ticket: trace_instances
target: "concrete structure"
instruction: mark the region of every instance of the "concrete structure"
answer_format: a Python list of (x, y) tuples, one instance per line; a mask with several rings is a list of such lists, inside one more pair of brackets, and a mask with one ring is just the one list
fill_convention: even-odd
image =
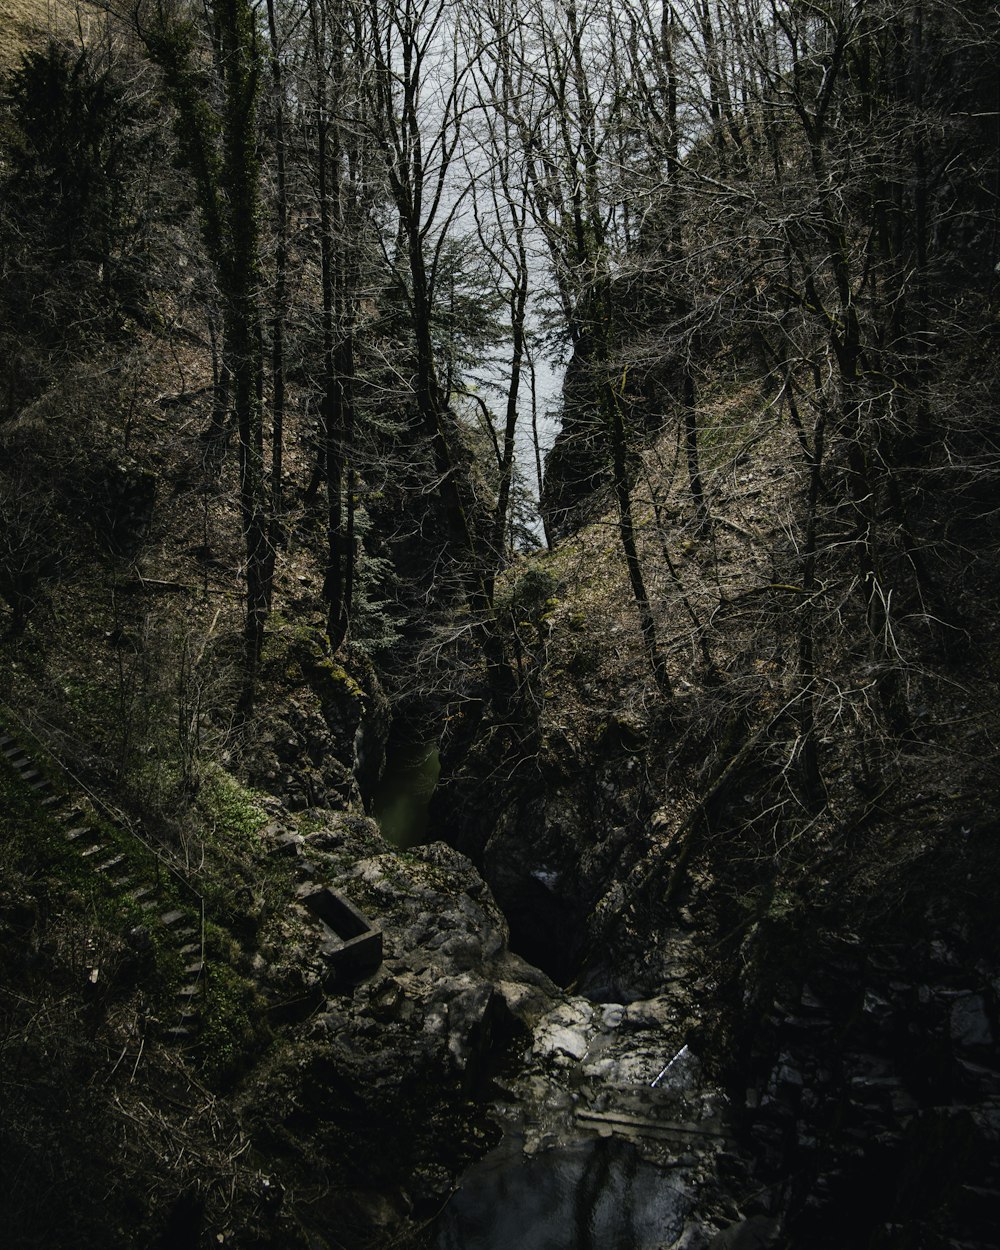
[(382, 933), (343, 895), (327, 886), (302, 895), (300, 901), (318, 921), (324, 932), (321, 950), (339, 979), (350, 982), (360, 980), (374, 972), (382, 963)]

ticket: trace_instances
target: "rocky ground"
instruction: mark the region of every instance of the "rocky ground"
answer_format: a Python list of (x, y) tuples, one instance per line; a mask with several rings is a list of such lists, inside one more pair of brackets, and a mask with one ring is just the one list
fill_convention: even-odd
[(682, 1036), (685, 1023), (669, 995), (623, 1004), (597, 1003), (561, 990), (543, 973), (509, 950), (507, 923), (481, 878), (466, 857), (439, 841), (402, 854), (383, 842), (374, 823), (362, 817), (326, 816), (322, 828), (302, 835), (276, 819), (268, 831), (276, 855), (292, 857), (302, 893), (328, 883), (353, 901), (383, 934), (384, 961), (376, 973), (356, 984), (330, 973), (315, 920), (300, 906), (271, 932), (258, 962), (261, 987), (279, 1011), (308, 1013), (295, 1028), (298, 1040), (276, 1067), (254, 1081), (245, 1097), (262, 1136), (288, 1156), (290, 1177), (323, 1155), (332, 1192), (308, 1208), (312, 1245), (384, 1244), (401, 1234), (433, 1244), (461, 1168), (501, 1142), (508, 1163), (609, 1139), (623, 1143), (671, 1189), (676, 1229), (656, 1246), (702, 1246), (739, 1214), (725, 1195), (719, 1168), (737, 1166), (727, 1098), (704, 1075)]

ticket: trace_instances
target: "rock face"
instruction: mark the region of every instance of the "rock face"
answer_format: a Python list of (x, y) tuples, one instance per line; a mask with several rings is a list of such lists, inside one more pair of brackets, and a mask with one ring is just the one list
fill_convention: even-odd
[[(364, 817), (315, 811), (297, 833), (274, 829), (274, 852), (294, 856), (303, 889), (330, 884), (383, 930), (384, 961), (375, 974), (355, 985), (331, 969), (306, 916), (290, 917), (274, 936), (261, 978), (276, 1017), (294, 1022), (296, 1046), (254, 1094), (261, 1138), (292, 1160), (321, 1160), (328, 1191), (306, 1218), (317, 1248), (330, 1228), (346, 1229), (352, 1246), (382, 1246), (434, 1216), (470, 1165), (454, 1211), (422, 1244), (500, 1249), (506, 1227), (473, 1215), (461, 1195), (518, 1193), (529, 1221), (532, 1191), (547, 1193), (552, 1211), (588, 1212), (609, 1243), (645, 1247), (642, 1220), (624, 1231), (605, 1223), (601, 1199), (627, 1183), (653, 1195), (663, 1231), (655, 1250), (779, 1244), (789, 1250), (837, 1250), (856, 1243), (891, 1250), (997, 1246), (991, 1213), (1000, 1207), (1000, 945), (988, 893), (976, 885), (993, 852), (989, 829), (934, 847), (898, 859), (891, 907), (860, 889), (843, 898), (827, 879), (851, 880), (850, 846), (780, 891), (756, 861), (731, 873), (725, 860), (734, 842), (714, 835), (689, 855), (685, 821), (651, 786), (661, 731), (614, 712), (593, 723), (589, 742), (550, 725), (514, 785), (475, 741), (431, 812), (460, 849), (438, 842), (399, 854)], [(717, 813), (720, 830), (740, 818), (736, 801)], [(814, 891), (809, 909), (791, 887)]]
[(265, 673), (281, 684), (282, 696), (260, 724), (245, 762), (251, 781), (277, 796), (289, 811), (299, 811), (309, 808), (361, 809), (381, 771), (390, 722), (389, 706), (372, 666), (361, 656), (349, 657), (350, 669), (329, 657), (322, 635), (306, 631), (287, 639), (278, 636), (273, 657), (265, 656)]
[(633, 725), (608, 723), (599, 741), (587, 749), (554, 732), (545, 743), (534, 768), (520, 770), (516, 787), (495, 783), (493, 762), (469, 755), (464, 770), (437, 793), (431, 808), (455, 842), (479, 864), (509, 922), (514, 947), (562, 983), (584, 968), (583, 981), (590, 996), (612, 998), (641, 996), (658, 983), (657, 950), (648, 951), (627, 977), (621, 976), (621, 961), (613, 959), (595, 923), (614, 901), (602, 902), (611, 893), (614, 897), (659, 838), (651, 817), (651, 802), (638, 751), (642, 731)]
[(603, 1006), (561, 991), (542, 973), (508, 950), (506, 921), (485, 884), (466, 857), (439, 841), (402, 855), (385, 845), (372, 821), (340, 813), (306, 835), (290, 835), (276, 822), (269, 832), (276, 855), (292, 855), (305, 892), (325, 882), (350, 899), (382, 933), (384, 960), (377, 972), (357, 984), (332, 974), (312, 915), (297, 906), (274, 927), (258, 975), (277, 1019), (287, 1018), (298, 1002), (301, 1021), (291, 1026), (295, 1041), (247, 1094), (260, 1146), (289, 1159), (286, 1189), (295, 1190), (295, 1172), (320, 1166), (330, 1191), (295, 1216), (308, 1225), (312, 1245), (383, 1245), (441, 1208), (463, 1170), (501, 1140), (511, 1167), (545, 1154), (546, 1170), (562, 1150), (579, 1160), (598, 1142), (611, 1140), (617, 1166), (641, 1170), (644, 1185), (668, 1203), (676, 1234), (667, 1245), (702, 1246), (729, 1220), (720, 1204), (719, 1166), (732, 1145), (726, 1098), (705, 1079), (684, 1045), (687, 1018), (669, 998)]
[(540, 508), (549, 542), (556, 541), (574, 532), (600, 512), (601, 488), (606, 486), (610, 477), (610, 453), (605, 425), (601, 417), (594, 385), (588, 374), (589, 348), (585, 342), (579, 345), (567, 367), (563, 387), (563, 406), (560, 429), (546, 458)]
[(916, 943), (864, 944), (851, 935), (831, 934), (822, 938), (808, 979), (788, 986), (770, 1004), (750, 1042), (752, 1083), (748, 1091), (747, 1121), (761, 1179), (786, 1186), (781, 1201), (794, 1244), (836, 1247), (862, 1235), (878, 1246), (996, 1246), (995, 1212), (1000, 1211), (1000, 1057), (995, 1043), (1000, 964), (973, 954), (960, 927), (938, 922)]
[(320, 1158), (331, 1192), (309, 1209), (312, 1245), (323, 1246), (326, 1231), (351, 1229), (350, 1245), (383, 1245), (389, 1227), (399, 1230), (409, 1217), (423, 1218), (446, 1198), (456, 1173), (497, 1139), (497, 1131), (474, 1101), (525, 1020), (547, 1007), (556, 991), (548, 980), (506, 949), (507, 925), (481, 879), (464, 856), (439, 842), (402, 857), (386, 844), (370, 819), (337, 814), (312, 833), (291, 838), (276, 825), (271, 834), (276, 854), (293, 855), (304, 890), (326, 883), (351, 900), (382, 933), (383, 962), (375, 974), (359, 982), (339, 976), (323, 955), (323, 934), (313, 914), (298, 906), (275, 926), (258, 973), (277, 1017), (303, 1016), (277, 1070), (263, 1078), (251, 1097), (261, 1139), (307, 1168)]
[(598, 1005), (576, 996), (562, 996), (537, 1019), (516, 1064), (507, 1068), (500, 1079), (507, 1101), (492, 1111), (504, 1126), (504, 1142), (469, 1173), (440, 1223), (434, 1244), (442, 1249), (495, 1250), (514, 1244), (533, 1250), (554, 1245), (627, 1245), (636, 1250), (706, 1247), (720, 1230), (730, 1224), (735, 1207), (725, 1196), (734, 1157), (728, 1100), (706, 1077), (687, 1044), (677, 1046), (680, 1022), (669, 999)]
[[(842, 898), (819, 873), (806, 882), (821, 900), (809, 911), (797, 897), (773, 895), (765, 915), (726, 872), (726, 841), (720, 837), (674, 877), (684, 851), (669, 813), (653, 807), (639, 779), (652, 771), (651, 754), (604, 731), (604, 746), (587, 749), (550, 739), (542, 746), (533, 781), (512, 794), (476, 800), (478, 767), (474, 749), (443, 803), (511, 920), (512, 941), (593, 1001), (563, 1000), (536, 1027), (530, 1063), (579, 1074), (578, 1095), (598, 1077), (613, 1090), (608, 1099), (575, 1103), (577, 1119), (592, 1125), (648, 1124), (659, 1112), (635, 1088), (626, 1093), (614, 1072), (629, 1071), (625, 1051), (598, 1041), (603, 1010), (625, 1011), (625, 1023), (609, 1037), (637, 1036), (643, 1017), (669, 1021), (662, 1052), (687, 1044), (709, 1062), (721, 1087), (735, 1094), (720, 1155), (691, 1210), (695, 1227), (717, 1226), (720, 1245), (765, 1245), (773, 1235), (792, 1250), (838, 1250), (850, 1244), (884, 1248), (997, 1247), (995, 1212), (1000, 1209), (1000, 942), (990, 890), (995, 832), (970, 823), (958, 845), (945, 831), (884, 879), (894, 901), (873, 899), (861, 890)], [(728, 1232), (716, 1197), (722, 1188), (734, 1203)], [(848, 881), (854, 866), (847, 855), (831, 863)]]

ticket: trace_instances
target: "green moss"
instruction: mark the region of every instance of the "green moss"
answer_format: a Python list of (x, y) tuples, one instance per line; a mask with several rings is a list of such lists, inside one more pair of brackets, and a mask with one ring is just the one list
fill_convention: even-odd
[(60, 924), (81, 925), (120, 941), (131, 929), (141, 926), (149, 933), (153, 963), (143, 978), (146, 990), (151, 994), (151, 1013), (166, 1019), (174, 1009), (174, 995), (181, 979), (183, 962), (165, 929), (150, 922), (150, 916), (132, 896), (131, 889), (140, 884), (156, 884), (157, 909), (165, 911), (175, 907), (191, 907), (191, 896), (162, 866), (154, 854), (135, 837), (88, 811), (75, 822), (90, 829), (81, 841), (106, 847), (99, 859), (124, 855), (119, 871), (129, 876), (129, 887), (119, 888), (96, 870), (95, 858), (83, 858), (80, 845), (67, 842), (65, 824), (39, 806), (36, 796), (8, 767), (0, 768), (0, 804), (4, 813), (0, 843), (0, 885), (6, 880), (20, 894), (28, 884), (43, 914), (59, 918)]
[(202, 1008), (202, 1025), (199, 1038), (198, 1055), (205, 1078), (216, 1087), (227, 1087), (245, 1072), (267, 1043), (269, 1034), (258, 997), (252, 984), (226, 963), (213, 961), (209, 966)]
[[(344, 693), (354, 699), (363, 700), (365, 696), (364, 691), (357, 681), (349, 674), (343, 666), (331, 659), (326, 658), (313, 667), (313, 672), (321, 677), (324, 683), (328, 683), (334, 693)], [(323, 692), (321, 688), (319, 692), (322, 696)]]
[(537, 623), (546, 613), (554, 610), (558, 605), (559, 577), (540, 561), (528, 561), (517, 577), (510, 591), (510, 611), (514, 617)]
[(217, 766), (210, 770), (198, 796), (197, 804), (200, 826), (194, 837), (201, 845), (197, 885), (205, 899), (207, 913), (210, 919), (233, 935), (244, 949), (251, 950), (257, 946), (261, 928), (269, 912), (289, 891), (289, 865), (269, 855), (261, 834), (268, 817), (258, 794)]
[(207, 832), (211, 832), (250, 853), (258, 851), (261, 847), (259, 833), (267, 821), (267, 814), (260, 802), (260, 795), (240, 783), (222, 768), (214, 765), (206, 768), (197, 799), (197, 808), (207, 827)]
[(358, 701), (365, 697), (364, 688), (331, 654), (329, 638), (323, 630), (314, 625), (290, 622), (276, 613), (271, 619), (271, 628), (265, 643), (263, 659), (265, 665), (282, 673), (284, 681), (298, 684), (303, 678), (313, 687), (320, 698), (347, 696)]

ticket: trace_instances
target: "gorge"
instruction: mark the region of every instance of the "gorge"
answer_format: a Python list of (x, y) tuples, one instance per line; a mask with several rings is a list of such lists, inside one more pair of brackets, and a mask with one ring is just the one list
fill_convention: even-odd
[[(0, 0), (0, 1239), (13, 1250), (509, 1250), (996, 1250), (1000, 1207), (1000, 509), (998, 12), (987, 0), (622, 0), (204, 0)], [(538, 433), (547, 404), (556, 439), (544, 457)]]

